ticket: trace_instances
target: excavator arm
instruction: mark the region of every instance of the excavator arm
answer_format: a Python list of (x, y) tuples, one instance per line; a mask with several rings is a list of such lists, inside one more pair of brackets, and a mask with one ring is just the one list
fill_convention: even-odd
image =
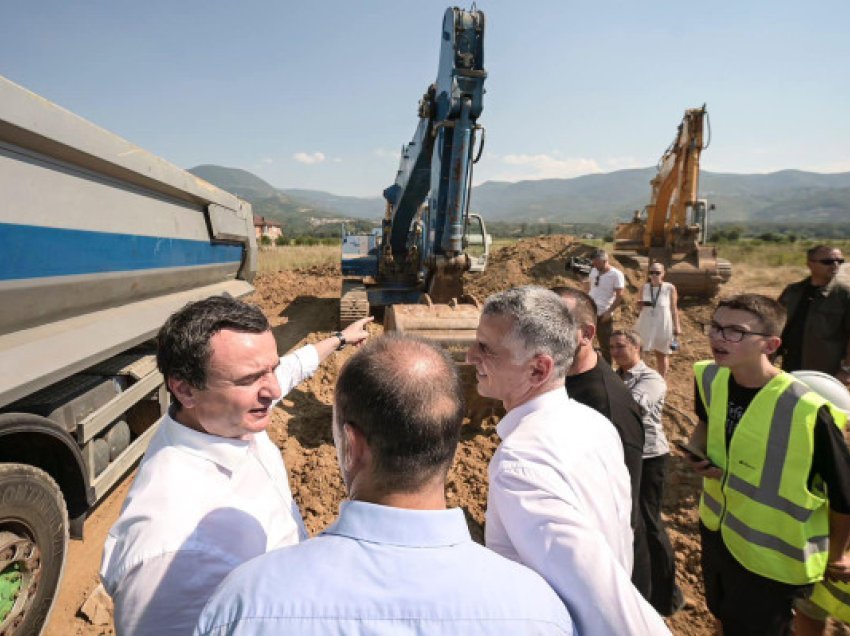
[(662, 262), (668, 270), (667, 280), (677, 286), (680, 296), (692, 296), (711, 297), (731, 275), (731, 266), (727, 260), (717, 258), (716, 249), (701, 244), (707, 222), (708, 210), (714, 208), (698, 197), (700, 161), (701, 155), (706, 146), (704, 139), (704, 125), (707, 119), (707, 111), (704, 105), (700, 108), (687, 109), (672, 142), (660, 159), (657, 173), (651, 181), (651, 197), (642, 214), (637, 210), (632, 221), (618, 224), (615, 230), (615, 255), (622, 261), (630, 258), (643, 269), (652, 262)]
[(646, 249), (663, 246), (672, 249), (678, 229), (684, 229), (688, 224), (687, 211), (696, 205), (699, 180), (700, 156), (703, 149), (703, 122), (707, 113), (705, 105), (700, 108), (687, 110), (681, 123), (678, 128), (676, 136), (660, 160), (658, 173), (651, 182), (652, 190), (650, 203), (647, 207), (647, 218), (643, 241)]
[[(394, 184), (384, 191), (387, 207), (384, 223), (384, 252), (381, 261), (381, 275), (385, 277), (416, 276), (426, 279), (427, 290), (435, 301), (445, 302), (452, 294), (456, 295), (462, 273), (468, 266), (464, 253), (463, 237), (467, 221), (472, 166), (478, 118), (483, 108), (484, 81), (487, 74), (483, 67), (484, 16), (482, 12), (450, 8), (444, 13), (438, 74), (435, 83), (430, 86), (420, 101), (418, 126), (411, 142), (403, 147), (399, 168)], [(410, 254), (418, 256), (414, 264)]]
[[(340, 305), (340, 324), (348, 324), (372, 309), (384, 307), (384, 328), (418, 334), (459, 350), (473, 340), (479, 320), (479, 306), (464, 294), (463, 279), (465, 271), (481, 271), (485, 268), (490, 240), (480, 216), (468, 212), (473, 166), (480, 156), (483, 143), (483, 128), (477, 122), (483, 108), (484, 82), (487, 76), (483, 63), (484, 14), (473, 7), (470, 11), (450, 7), (443, 16), (439, 64), (436, 81), (428, 87), (418, 106), (419, 121), (411, 141), (403, 147), (395, 182), (383, 192), (387, 204), (379, 238), (343, 234), (342, 274), (358, 277), (344, 280)], [(473, 259), (467, 251), (468, 244), (480, 245), (484, 254)]]

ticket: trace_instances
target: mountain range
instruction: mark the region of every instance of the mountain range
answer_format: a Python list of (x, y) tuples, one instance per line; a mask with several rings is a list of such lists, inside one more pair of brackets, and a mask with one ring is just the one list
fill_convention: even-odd
[[(650, 181), (656, 174), (656, 168), (643, 168), (588, 175), (567, 179), (534, 180), (515, 182), (486, 182), (472, 189), (471, 209), (482, 214), (486, 220), (513, 222), (584, 223), (603, 223), (630, 219), (632, 211), (643, 208), (650, 196)], [(700, 195), (715, 204), (714, 221), (718, 223), (734, 222), (785, 223), (844, 223), (850, 221), (850, 172), (826, 174), (793, 170), (785, 170), (767, 174), (735, 174), (701, 171)], [(212, 165), (201, 165), (188, 170), (194, 174), (251, 202), (255, 213), (280, 222), (295, 234), (341, 219), (380, 220), (386, 204), (381, 197), (367, 198), (335, 195), (324, 191), (276, 188), (248, 171)]]

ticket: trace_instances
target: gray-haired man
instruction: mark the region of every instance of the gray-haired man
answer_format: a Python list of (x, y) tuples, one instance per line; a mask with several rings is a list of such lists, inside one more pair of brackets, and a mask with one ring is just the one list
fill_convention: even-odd
[(624, 464), (622, 445), (616, 431), (599, 413), (570, 399), (565, 392), (565, 377), (576, 348), (576, 325), (559, 296), (543, 288), (528, 286), (490, 296), (485, 305), (474, 343), (467, 354), (467, 361), (475, 365), (480, 395), (500, 399), (508, 412), (496, 428), (502, 440), (490, 464), (488, 506), (486, 516), (486, 545), (502, 555), (523, 563), (540, 573), (565, 602), (580, 634), (669, 634), (664, 622), (629, 581), (632, 567), (631, 493), (629, 475)]

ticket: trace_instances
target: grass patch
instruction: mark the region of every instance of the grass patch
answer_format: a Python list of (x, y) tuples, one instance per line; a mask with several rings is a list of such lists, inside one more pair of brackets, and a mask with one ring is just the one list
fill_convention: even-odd
[(271, 247), (260, 250), (258, 269), (259, 273), (273, 273), (278, 271), (314, 267), (312, 266), (338, 265), (341, 257), (341, 249), (339, 245), (328, 245), (300, 246), (294, 245), (290, 246)]
[[(718, 256), (734, 263), (741, 263), (756, 266), (774, 267), (781, 266), (793, 266), (806, 267), (806, 250), (825, 241), (807, 239), (790, 243), (783, 243), (765, 242), (758, 239), (744, 239), (735, 242), (723, 243), (717, 245)], [(846, 254), (850, 245), (850, 241), (827, 241), (827, 243), (840, 249)]]

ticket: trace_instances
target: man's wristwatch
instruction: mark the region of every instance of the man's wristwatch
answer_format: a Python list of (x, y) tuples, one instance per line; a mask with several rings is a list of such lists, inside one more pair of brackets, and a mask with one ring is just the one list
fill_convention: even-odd
[(338, 338), (340, 342), (336, 350), (339, 351), (345, 348), (345, 346), (348, 344), (344, 335), (341, 331), (334, 332), (334, 336)]

